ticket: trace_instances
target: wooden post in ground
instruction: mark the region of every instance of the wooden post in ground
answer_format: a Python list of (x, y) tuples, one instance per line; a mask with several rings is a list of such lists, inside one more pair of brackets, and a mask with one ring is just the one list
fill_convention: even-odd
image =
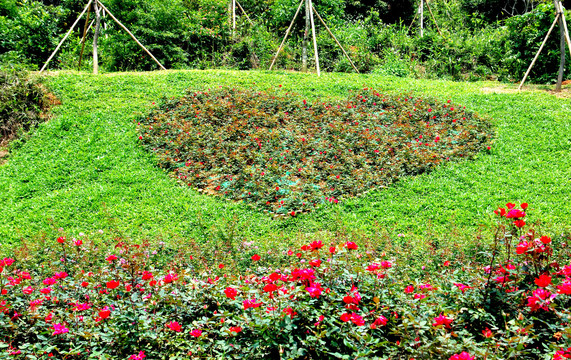
[(570, 55), (571, 55), (571, 39), (569, 33), (565, 16), (564, 9), (561, 3), (561, 1), (558, 1), (558, 7), (560, 11), (561, 16), (564, 29), (565, 38)]
[(96, 0), (94, 4), (94, 11), (96, 16), (96, 20), (94, 33), (93, 46), (93, 74), (96, 75), (98, 74), (98, 39), (100, 31), (101, 13), (101, 11), (99, 7), (98, 1)]
[(309, 12), (311, 11), (309, 8), (309, 0), (305, 0), (305, 6), (306, 10), (305, 15), (306, 13), (305, 20), (305, 27), (304, 36), (302, 44), (302, 71), (307, 73), (308, 69), (308, 65), (307, 67), (308, 59), (308, 47), (309, 39), (310, 23)]
[[(316, 66), (316, 68), (318, 77), (320, 77), (320, 71), (319, 60), (317, 44), (316, 39), (315, 26), (314, 22), (313, 13), (311, 10), (309, 13), (310, 14), (310, 18), (312, 30), (314, 47)], [(310, 0), (309, 1), (310, 10), (313, 6), (312, 5), (312, 1)]]
[(347, 53), (343, 47), (331, 31), (325, 22), (313, 6), (312, 9), (315, 13), (315, 14), (319, 19), (322, 23), (330, 35), (334, 40), (336, 43), (340, 48), (354, 69), (358, 74), (359, 72), (358, 70)]
[(99, 0), (96, 0), (97, 2), (103, 9), (119, 26), (125, 30), (140, 47), (157, 63), (162, 70), (166, 70), (166, 69), (151, 53), (145, 46), (141, 44), (133, 34), (115, 17)]
[(78, 65), (78, 71), (82, 70), (81, 69), (81, 65), (84, 49), (87, 32), (90, 26), (89, 22), (90, 14), (91, 7), (89, 7), (87, 13), (83, 34), (81, 42), (81, 48)]
[(82, 12), (78, 17), (74, 23), (64, 37), (60, 42), (54, 51), (40, 70), (41, 74), (55, 55), (61, 46), (73, 30), (79, 21), (80, 19), (88, 9), (92, 2), (92, 0), (89, 0), (88, 4), (86, 6)]
[(293, 18), (289, 26), (277, 52), (273, 59), (270, 67), (269, 70), (272, 70), (273, 66), (274, 65), (277, 58), (283, 47), (291, 29), (294, 24), (295, 20), (297, 17), (301, 8), (301, 7), (306, 0), (301, 0), (301, 1)]
[(420, 23), (420, 37), (423, 37), (424, 31), (424, 14), (423, 16), (424, 10), (424, 0), (421, 0), (420, 3), (419, 9)]
[(565, 32), (563, 24), (563, 19), (560, 15), (559, 19), (560, 41), (560, 65), (555, 92), (561, 92), (563, 78), (565, 67), (566, 53)]
[(236, 0), (232, 0), (232, 25), (233, 23), (232, 30), (232, 35), (234, 38), (236, 31)]

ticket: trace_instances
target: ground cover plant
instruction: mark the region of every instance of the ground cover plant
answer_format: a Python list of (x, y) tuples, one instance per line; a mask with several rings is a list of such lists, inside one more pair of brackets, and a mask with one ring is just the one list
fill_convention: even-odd
[[(0, 166), (0, 248), (5, 253), (23, 239), (57, 235), (60, 226), (70, 234), (102, 230), (124, 238), (160, 238), (167, 243), (210, 242), (212, 246), (230, 239), (235, 242), (252, 241), (262, 249), (269, 249), (278, 244), (303, 244), (315, 237), (323, 240), (332, 239), (393, 238), (422, 260), (431, 244), (439, 247), (470, 246), (483, 231), (493, 225), (490, 203), (499, 203), (505, 198), (530, 201), (543, 226), (556, 234), (566, 233), (571, 222), (571, 209), (567, 203), (571, 161), (569, 157), (571, 124), (568, 112), (568, 99), (557, 98), (544, 91), (513, 92), (513, 88), (490, 83), (462, 83), (416, 80), (370, 75), (324, 74), (317, 80), (313, 75), (283, 72), (189, 71), (111, 74), (98, 76), (73, 73), (62, 73), (46, 78), (47, 85), (63, 103), (53, 109), (53, 119), (41, 124), (21, 147), (12, 150), (8, 161)], [(479, 153), (471, 161), (449, 162), (429, 173), (408, 177), (385, 189), (369, 191), (366, 195), (326, 204), (309, 214), (274, 221), (259, 211), (244, 205), (201, 194), (188, 187), (176, 186), (174, 181), (156, 166), (156, 158), (141, 148), (136, 121), (156, 107), (156, 99), (183, 96), (187, 88), (254, 87), (265, 92), (297, 92), (311, 104), (321, 97), (343, 102), (350, 90), (356, 91), (366, 86), (384, 90), (387, 95), (410, 93), (452, 101), (474, 110), (491, 120), (498, 134), (490, 150)]]
[(383, 95), (377, 90), (365, 88), (351, 93), (345, 101), (335, 102), (320, 100), (309, 103), (299, 95), (288, 93), (268, 93), (245, 89), (217, 89), (201, 91), (189, 91), (183, 98), (169, 100), (138, 121), (139, 138), (146, 148), (157, 155), (160, 166), (171, 172), (184, 183), (207, 193), (217, 194), (233, 200), (243, 200), (275, 213), (294, 216), (328, 202), (336, 203), (340, 200), (391, 185), (401, 177), (422, 174), (443, 162), (472, 157), (486, 147), (490, 148), (492, 133), (490, 123), (450, 100), (444, 102), (407, 95)]
[(537, 220), (527, 203), (508, 203), (494, 211), (498, 221), (492, 245), (482, 242), (475, 253), (459, 250), (449, 252), (435, 251), (429, 256), (433, 261), (414, 266), (406, 252), (387, 251), (375, 241), (315, 240), (298, 248), (283, 247), (262, 253), (248, 242), (221, 253), (195, 243), (177, 249), (164, 243), (132, 242), (101, 232), (88, 236), (69, 237), (62, 230), (59, 237), (25, 245), (11, 257), (0, 260), (0, 349), (7, 358), (124, 359), (185, 359), (189, 358), (282, 359), (473, 359), (563, 359), (571, 357), (571, 267), (568, 237), (544, 234), (527, 224)]

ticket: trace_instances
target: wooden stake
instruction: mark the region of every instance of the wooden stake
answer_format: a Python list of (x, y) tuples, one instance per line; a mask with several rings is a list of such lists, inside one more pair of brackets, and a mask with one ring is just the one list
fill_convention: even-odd
[[(310, 16), (312, 31), (314, 47), (315, 56), (316, 64), (316, 68), (318, 77), (320, 77), (320, 71), (319, 60), (317, 44), (316, 39), (315, 27), (313, 13), (314, 12), (310, 11)], [(309, 0), (309, 3), (310, 9), (313, 8), (311, 0)]]
[(94, 33), (93, 46), (93, 74), (96, 75), (98, 74), (98, 39), (100, 31), (101, 14), (101, 10), (97, 1), (96, 1), (94, 5), (94, 9), (96, 16), (96, 20)]
[(565, 67), (565, 57), (566, 51), (565, 46), (566, 48), (565, 41), (565, 33), (563, 25), (563, 20), (560, 16), (559, 20), (560, 38), (560, 66), (555, 91), (557, 92), (561, 92), (563, 78)]
[(242, 12), (244, 14), (251, 25), (254, 25), (252, 21), (249, 17), (248, 15), (237, 0), (235, 0), (236, 2), (236, 3)]
[(301, 8), (301, 7), (305, 0), (301, 0), (301, 1), (293, 18), (291, 23), (287, 30), (283, 40), (276, 54), (273, 59), (270, 67), (269, 70), (272, 70), (274, 64), (279, 54), (282, 49), (285, 42), (294, 23)]
[(84, 49), (87, 32), (90, 26), (89, 22), (90, 14), (91, 7), (89, 7), (87, 13), (83, 34), (81, 42), (81, 48), (78, 65), (78, 71), (82, 70), (81, 69), (82, 56), (83, 56)]
[(91, 4), (93, 0), (89, 0), (88, 4), (87, 5), (82, 12), (78, 17), (72, 26), (61, 41), (60, 42), (54, 51), (50, 56), (46, 62), (41, 69), (40, 72), (41, 73), (43, 72), (49, 63), (55, 55), (61, 46), (73, 30), (81, 18), (87, 10)]
[(424, 0), (421, 0), (420, 5), (419, 11), (420, 17), (420, 36), (423, 37), (424, 31), (424, 14), (423, 16), (424, 10)]
[(409, 26), (408, 31), (409, 33), (418, 15), (418, 12), (415, 12), (415, 15), (412, 21), (411, 20), (411, 24)]
[(324, 26), (328, 32), (332, 37), (340, 48), (356, 72), (359, 73), (358, 69), (356, 67), (349, 56), (344, 49), (337, 39), (326, 24), (314, 7), (312, 7), (313, 10)]
[(236, 0), (232, 0), (232, 13), (233, 31), (233, 36), (235, 36), (236, 24)]
[(162, 65), (150, 52), (146, 47), (142, 45), (130, 31), (105, 7), (99, 0), (96, 0), (98, 4), (102, 7), (117, 24), (125, 30), (142, 49), (146, 51), (149, 56), (159, 65), (162, 70), (167, 70)]
[(305, 0), (305, 2), (306, 10), (304, 35), (302, 43), (302, 72), (307, 72), (308, 70), (308, 49), (310, 25), (309, 12), (311, 11), (309, 8), (309, 0)]
[(430, 6), (428, 2), (428, 0), (426, 3), (427, 7), (429, 10), (431, 16), (434, 23), (437, 28), (437, 30), (441, 37), (442, 36), (443, 36), (436, 21), (435, 16), (434, 16)]
[(560, 14), (558, 13), (555, 18), (555, 19), (548, 32), (545, 38), (538, 51), (523, 78), (517, 90), (521, 90), (522, 87), (530, 72), (541, 52), (551, 33), (557, 23), (559, 18), (560, 18)]

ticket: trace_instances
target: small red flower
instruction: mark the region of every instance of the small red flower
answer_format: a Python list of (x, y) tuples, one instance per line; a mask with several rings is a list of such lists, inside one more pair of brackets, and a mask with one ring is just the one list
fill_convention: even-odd
[(224, 291), (224, 292), (228, 299), (229, 298), (233, 300), (235, 300), (235, 298), (237, 295), (237, 290), (231, 287), (227, 287)]
[(453, 319), (450, 319), (445, 316), (441, 313), (439, 316), (434, 318), (434, 322), (432, 325), (436, 327), (437, 326), (443, 325), (447, 328), (451, 328), (450, 324), (453, 322)]
[(57, 242), (61, 244), (65, 243), (66, 239), (65, 237), (58, 237), (57, 240)]
[(517, 220), (512, 223), (516, 226), (516, 227), (521, 228), (525, 226), (526, 225), (525, 221), (520, 219), (521, 220)]
[(202, 330), (198, 329), (193, 329), (195, 330), (190, 331), (190, 335), (197, 338), (201, 336), (202, 334)]
[(173, 331), (177, 332), (181, 332), (182, 328), (180, 324), (179, 323), (175, 321), (172, 321), (168, 323), (167, 322), (166, 327)]
[(550, 276), (543, 274), (538, 277), (540, 278), (536, 278), (535, 281), (534, 281), (537, 286), (542, 287), (546, 287), (551, 284), (551, 282), (552, 278)]
[(228, 329), (232, 332), (238, 333), (242, 331), (242, 327), (238, 326), (233, 326), (235, 327), (231, 327)]
[(251, 259), (253, 261), (259, 261), (261, 259), (260, 255), (256, 254), (252, 256)]
[(547, 245), (548, 244), (551, 242), (551, 238), (547, 236), (542, 236), (540, 239), (540, 240), (542, 243)]
[(347, 322), (351, 320), (351, 315), (347, 313), (343, 313), (345, 314), (342, 314), (340, 318), (342, 322)]
[(485, 338), (489, 338), (493, 337), (493, 335), (492, 331), (488, 328), (487, 328), (483, 330), (482, 333)]
[(109, 317), (110, 315), (110, 310), (106, 307), (100, 311), (99, 312), (98, 314), (101, 319), (105, 319)]
[(345, 243), (345, 247), (349, 250), (357, 250), (358, 248), (357, 244), (353, 242), (349, 241)]
[(523, 203), (519, 206), (524, 210), (526, 210), (528, 207), (528, 203)]
[(111, 281), (110, 281), (106, 283), (106, 287), (109, 289), (113, 289), (117, 288), (120, 284), (119, 281), (113, 280)]
[(475, 357), (466, 352), (463, 352), (459, 354), (455, 354), (450, 357), (449, 360), (474, 360), (475, 358)]

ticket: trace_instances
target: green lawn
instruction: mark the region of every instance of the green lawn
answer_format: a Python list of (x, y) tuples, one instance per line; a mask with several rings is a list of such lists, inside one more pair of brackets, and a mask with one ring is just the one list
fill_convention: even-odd
[[(71, 235), (113, 228), (124, 236), (158, 238), (181, 242), (191, 238), (197, 241), (231, 236), (237, 239), (269, 244), (292, 243), (307, 236), (325, 238), (356, 234), (374, 239), (382, 234), (395, 238), (400, 232), (413, 241), (439, 239), (468, 240), (480, 231), (480, 225), (490, 225), (492, 210), (508, 201), (530, 203), (529, 221), (541, 220), (551, 231), (565, 231), (571, 222), (571, 101), (541, 91), (492, 93), (481, 89), (497, 86), (493, 83), (458, 83), (446, 81), (418, 80), (355, 74), (324, 74), (320, 79), (312, 74), (277, 72), (249, 72), (212, 70), (108, 74), (97, 76), (74, 73), (60, 73), (50, 78), (49, 87), (62, 100), (62, 105), (53, 109), (54, 118), (39, 127), (28, 141), (13, 152), (8, 162), (0, 166), (0, 242), (3, 247), (40, 234), (54, 235), (52, 228), (62, 228)], [(274, 219), (247, 206), (199, 194), (191, 189), (180, 186), (165, 173), (155, 166), (152, 156), (139, 148), (134, 119), (148, 110), (163, 97), (179, 97), (188, 87), (200, 89), (222, 85), (252, 87), (262, 90), (282, 84), (281, 91), (292, 91), (301, 94), (310, 100), (319, 97), (345, 97), (350, 90), (365, 86), (384, 92), (415, 92), (462, 104), (490, 119), (496, 127), (497, 137), (490, 154), (480, 154), (475, 160), (449, 164), (429, 174), (403, 180), (391, 188), (372, 192), (294, 218)]]

